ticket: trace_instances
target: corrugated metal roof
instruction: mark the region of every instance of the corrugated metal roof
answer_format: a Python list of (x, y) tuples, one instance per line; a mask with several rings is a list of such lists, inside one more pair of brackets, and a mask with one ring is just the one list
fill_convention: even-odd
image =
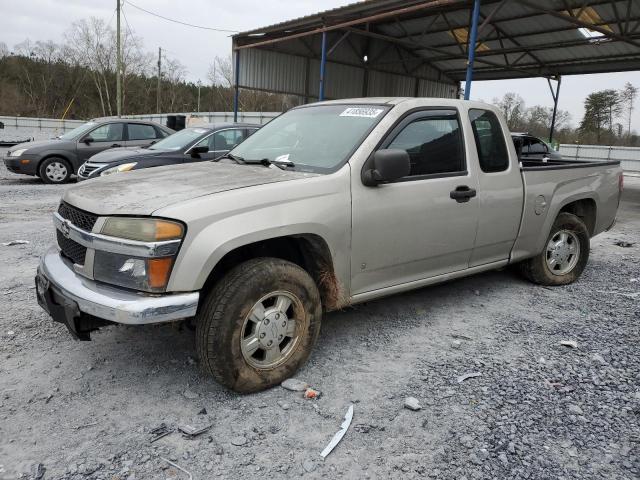
[[(320, 55), (320, 31), (327, 31), (330, 54), (326, 80), (327, 89), (338, 97), (350, 92), (368, 91), (383, 95), (412, 95), (436, 91), (450, 93), (465, 76), (467, 48), (463, 41), (470, 17), (473, 0), (368, 0), (239, 34), (233, 37), (234, 48), (241, 51), (241, 76), (244, 86), (312, 95), (318, 82), (316, 72)], [(480, 34), (481, 48), (476, 50), (475, 79), (497, 79), (640, 70), (640, 0), (482, 0), (480, 22), (488, 22)], [(579, 31), (580, 26), (602, 31), (604, 36), (589, 39)], [(259, 61), (251, 51), (264, 51)], [(252, 70), (243, 75), (243, 68)], [(272, 56), (278, 53), (286, 57)], [(310, 66), (307, 74), (307, 58)]]

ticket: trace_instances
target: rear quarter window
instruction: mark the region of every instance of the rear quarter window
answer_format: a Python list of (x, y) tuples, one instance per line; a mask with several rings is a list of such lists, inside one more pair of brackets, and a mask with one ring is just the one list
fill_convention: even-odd
[(502, 128), (498, 119), (494, 113), (487, 110), (477, 109), (470, 109), (469, 114), (475, 141), (480, 166), (482, 171), (487, 173), (504, 171), (508, 168), (509, 164), (508, 150), (506, 144)]

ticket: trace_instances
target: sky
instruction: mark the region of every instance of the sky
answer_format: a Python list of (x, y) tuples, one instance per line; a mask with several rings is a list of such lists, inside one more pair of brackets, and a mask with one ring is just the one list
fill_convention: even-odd
[[(161, 15), (185, 22), (210, 27), (242, 31), (268, 25), (352, 3), (353, 0), (239, 0), (230, 1), (210, 0), (130, 0), (133, 4)], [(0, 0), (1, 19), (0, 42), (6, 43), (10, 48), (28, 38), (33, 41), (42, 40), (62, 41), (65, 32), (73, 21), (93, 16), (105, 19), (115, 28), (114, 12), (117, 0)], [(176, 58), (186, 66), (188, 80), (206, 82), (207, 70), (215, 56), (227, 56), (231, 50), (230, 34), (192, 28), (168, 22), (136, 9), (125, 1), (123, 9), (129, 25), (135, 34), (142, 37), (145, 50), (155, 52), (161, 46), (169, 57)], [(559, 108), (570, 112), (574, 127), (582, 119), (584, 98), (591, 92), (605, 88), (621, 89), (628, 80), (640, 88), (640, 71), (633, 72), (563, 77)], [(521, 95), (527, 106), (539, 105), (552, 106), (553, 102), (545, 78), (474, 82), (471, 98), (489, 102), (507, 92), (515, 92)], [(640, 107), (633, 117), (633, 126), (640, 130)]]

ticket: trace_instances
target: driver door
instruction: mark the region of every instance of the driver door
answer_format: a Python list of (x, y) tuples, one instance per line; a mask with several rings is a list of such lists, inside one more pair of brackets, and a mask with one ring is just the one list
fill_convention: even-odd
[[(109, 148), (121, 147), (125, 145), (124, 132), (124, 123), (117, 122), (104, 124), (96, 128), (89, 132), (80, 139), (77, 144), (77, 153), (80, 163), (84, 162), (94, 155)], [(87, 143), (83, 140), (89, 138), (92, 140)]]
[[(468, 268), (470, 257), (473, 249), (478, 217), (478, 202), (475, 196), (477, 178), (469, 173), (465, 153), (461, 123), (456, 110), (432, 110), (418, 112), (407, 116), (383, 141), (380, 148), (406, 150), (411, 160), (410, 175), (399, 180), (374, 187), (363, 186), (359, 172), (353, 172), (351, 294), (355, 295), (397, 285), (404, 284)], [(469, 190), (469, 199), (451, 199), (451, 192), (462, 189)]]

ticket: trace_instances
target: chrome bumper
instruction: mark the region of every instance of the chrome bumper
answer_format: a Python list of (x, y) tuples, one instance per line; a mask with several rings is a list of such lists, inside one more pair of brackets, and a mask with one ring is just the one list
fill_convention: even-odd
[(41, 257), (39, 268), (39, 274), (45, 277), (52, 288), (63, 297), (76, 303), (80, 312), (102, 319), (121, 324), (136, 325), (159, 323), (171, 321), (195, 316), (199, 298), (199, 292), (155, 295), (135, 292), (95, 282), (76, 274), (71, 263), (61, 257), (57, 248), (53, 247)]

